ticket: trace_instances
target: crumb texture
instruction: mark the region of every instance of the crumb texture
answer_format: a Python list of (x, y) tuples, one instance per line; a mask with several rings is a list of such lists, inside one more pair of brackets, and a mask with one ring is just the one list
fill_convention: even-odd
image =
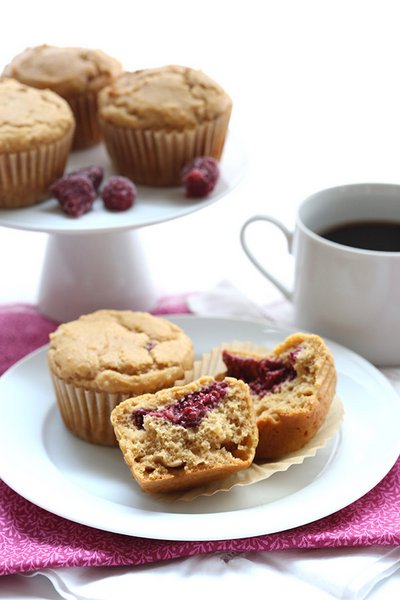
[[(253, 407), (247, 385), (233, 378), (225, 378), (226, 392), (212, 409), (206, 412), (200, 422), (195, 427), (178, 425), (164, 416), (154, 415), (154, 411), (167, 407), (174, 403), (180, 402), (190, 394), (206, 389), (216, 381), (210, 377), (203, 377), (189, 384), (126, 400), (113, 410), (111, 418), (115, 433), (125, 460), (133, 476), (144, 490), (158, 492), (189, 488), (227, 475), (249, 466), (253, 460), (258, 438), (258, 434)], [(143, 409), (147, 412), (140, 427), (136, 424), (134, 416), (135, 412)]]
[[(260, 437), (256, 457), (264, 459), (277, 458), (301, 448), (314, 436), (324, 420), (336, 391), (337, 374), (332, 354), (322, 339), (316, 335), (297, 333), (287, 338), (270, 353), (264, 355), (236, 352), (230, 353), (246, 365), (245, 379), (253, 391), (252, 395)], [(271, 363), (271, 372), (267, 368), (264, 376), (269, 377), (275, 363), (286, 377), (276, 379), (276, 384), (263, 386), (257, 380), (260, 371), (259, 365)], [(233, 375), (228, 366), (226, 374)], [(235, 376), (239, 374), (236, 367)], [(252, 370), (248, 365), (252, 365)]]

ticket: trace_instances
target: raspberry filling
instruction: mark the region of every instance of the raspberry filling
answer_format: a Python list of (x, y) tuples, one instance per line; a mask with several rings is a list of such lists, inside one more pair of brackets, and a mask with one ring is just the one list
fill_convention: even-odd
[(144, 418), (149, 415), (154, 417), (158, 417), (169, 421), (175, 425), (179, 425), (186, 428), (191, 427), (197, 427), (208, 412), (215, 408), (226, 395), (228, 390), (228, 383), (223, 382), (214, 382), (197, 391), (192, 392), (181, 398), (176, 402), (168, 404), (162, 408), (156, 410), (140, 408), (132, 413), (132, 418), (136, 427), (143, 428)]
[[(225, 350), (222, 354), (223, 360), (227, 368), (227, 375), (243, 381), (248, 384), (252, 393), (260, 397), (265, 395), (269, 392), (275, 392), (283, 383), (293, 380), (297, 375), (292, 363), (274, 360), (268, 358), (264, 358), (259, 360), (249, 357), (247, 358), (235, 355)], [(295, 359), (294, 353), (289, 356), (289, 361)]]

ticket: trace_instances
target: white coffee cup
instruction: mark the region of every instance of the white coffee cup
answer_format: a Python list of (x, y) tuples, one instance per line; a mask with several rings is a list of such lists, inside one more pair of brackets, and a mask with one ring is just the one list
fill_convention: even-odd
[[(357, 222), (388, 222), (400, 225), (400, 185), (375, 183), (345, 185), (321, 191), (304, 200), (298, 208), (294, 233), (273, 216), (255, 215), (243, 224), (240, 237), (243, 249), (253, 263), (293, 304), (295, 326), (336, 341), (360, 354), (376, 365), (383, 366), (400, 365), (400, 251), (374, 250), (348, 246), (324, 238), (320, 234), (336, 225)], [(270, 258), (270, 265), (266, 255), (261, 262), (250, 249), (247, 239), (250, 225), (257, 221), (267, 222), (279, 228), (286, 238), (289, 251), (294, 257), (293, 288), (286, 286), (274, 270), (276, 255)]]

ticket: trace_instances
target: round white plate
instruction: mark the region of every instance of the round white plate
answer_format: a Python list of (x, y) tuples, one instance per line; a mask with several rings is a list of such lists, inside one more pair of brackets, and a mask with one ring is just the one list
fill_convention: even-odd
[[(400, 417), (400, 400), (389, 382), (375, 367), (349, 350), (330, 342), (336, 361), (338, 376), (338, 393), (344, 403), (345, 415), (341, 430), (327, 446), (305, 461), (252, 486), (233, 488), (230, 492), (199, 498), (189, 503), (160, 501), (141, 491), (131, 477), (118, 449), (98, 447), (76, 439), (64, 428), (57, 410), (46, 365), (46, 347), (38, 350), (12, 367), (0, 380), (0, 475), (11, 488), (35, 504), (53, 513), (79, 523), (116, 533), (159, 539), (198, 541), (231, 539), (277, 532), (305, 524), (326, 516), (348, 505), (365, 494), (381, 480), (395, 463), (400, 451), (398, 424)], [(193, 340), (198, 355), (223, 341), (249, 340), (272, 348), (290, 333), (290, 329), (273, 329), (264, 322), (184, 316), (170, 317), (171, 320), (183, 327)]]
[[(131, 209), (121, 212), (112, 212), (105, 209), (100, 198), (96, 200), (92, 210), (78, 218), (68, 217), (61, 210), (56, 199), (50, 199), (31, 207), (9, 210), (0, 208), (0, 225), (11, 228), (52, 233), (64, 233), (69, 234), (107, 232), (131, 229), (154, 224), (178, 218), (203, 208), (215, 202), (233, 190), (245, 173), (247, 160), (241, 142), (229, 131), (220, 165), (220, 176), (214, 191), (205, 199), (186, 199), (183, 187), (161, 188), (138, 186), (137, 200)], [(72, 153), (66, 169), (69, 172), (83, 166), (98, 165), (104, 168), (105, 178), (114, 173), (104, 145), (100, 144), (92, 148)]]

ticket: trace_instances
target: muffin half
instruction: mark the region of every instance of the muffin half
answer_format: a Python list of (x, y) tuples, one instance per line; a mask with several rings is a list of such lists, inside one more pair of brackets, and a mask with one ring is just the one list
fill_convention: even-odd
[(227, 369), (222, 375), (239, 378), (248, 383), (254, 405), (259, 433), (259, 441), (255, 458), (266, 459), (273, 459), (300, 449), (314, 436), (325, 419), (336, 391), (337, 374), (332, 354), (322, 338), (316, 335), (297, 333), (288, 337), (270, 353), (264, 355), (224, 349), (222, 357)]
[(111, 420), (124, 458), (134, 478), (146, 492), (169, 492), (189, 488), (222, 478), (248, 467), (253, 460), (258, 438), (258, 433), (248, 386), (241, 381), (231, 378), (218, 381), (211, 377), (203, 377), (189, 384), (125, 400), (112, 411)]

